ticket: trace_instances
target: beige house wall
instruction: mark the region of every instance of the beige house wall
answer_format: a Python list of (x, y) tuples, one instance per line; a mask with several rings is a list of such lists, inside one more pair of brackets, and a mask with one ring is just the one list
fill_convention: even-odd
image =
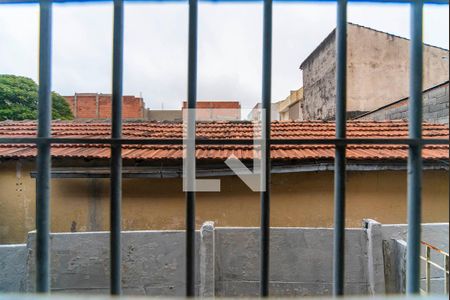
[[(273, 174), (272, 183), (271, 226), (278, 227), (302, 226), (321, 227), (333, 227), (333, 172), (313, 172), (306, 173)], [(123, 230), (158, 229), (183, 229), (185, 222), (185, 202), (181, 179), (123, 179)], [(349, 172), (347, 179), (347, 227), (359, 227), (363, 218), (372, 218), (384, 223), (406, 223), (406, 171), (368, 171), (364, 172)], [(52, 179), (51, 217), (52, 232), (109, 230), (109, 179)], [(0, 164), (0, 210), (2, 214), (0, 221), (0, 244), (24, 242), (27, 232), (35, 229), (35, 179), (30, 177), (30, 171), (34, 169), (34, 163), (11, 161)], [(216, 222), (217, 226), (259, 226), (260, 205), (258, 193), (253, 193), (235, 176), (222, 177), (222, 191), (218, 193), (197, 193), (197, 225), (209, 220)], [(449, 222), (449, 178), (448, 171), (425, 171), (423, 190), (423, 222)]]
[(145, 112), (145, 119), (149, 121), (182, 121), (182, 111), (180, 110), (156, 110), (146, 109)]
[(280, 120), (284, 121), (285, 120), (302, 120), (302, 113), (300, 104), (303, 100), (303, 87), (296, 90), (291, 90), (289, 96), (282, 100), (278, 102), (279, 104), (278, 109), (280, 117)]
[[(409, 40), (360, 26), (349, 24), (348, 29), (348, 65), (347, 70), (348, 82), (347, 86), (348, 94), (348, 111), (370, 111), (397, 100), (407, 97), (409, 93)], [(449, 51), (440, 48), (429, 46), (424, 46), (424, 82), (423, 86), (425, 90), (449, 80)]]

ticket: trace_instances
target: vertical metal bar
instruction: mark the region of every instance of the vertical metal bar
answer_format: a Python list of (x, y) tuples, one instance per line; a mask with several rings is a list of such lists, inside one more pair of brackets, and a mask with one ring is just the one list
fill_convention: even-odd
[[(120, 295), (122, 291), (121, 282), (121, 209), (122, 187), (122, 169), (121, 144), (111, 144), (111, 162), (110, 195), (111, 199), (110, 216), (110, 233), (111, 269), (110, 293), (114, 295)], [(122, 136), (122, 94), (123, 72), (123, 25), (124, 15), (123, 0), (114, 0), (113, 64), (112, 77), (112, 139), (120, 139)]]
[(445, 294), (449, 294), (449, 270), (450, 262), (449, 257), (448, 255), (444, 255), (444, 288)]
[[(195, 162), (195, 135), (196, 119), (195, 114), (197, 91), (197, 30), (198, 24), (197, 20), (198, 8), (198, 0), (189, 0), (189, 13), (188, 68), (188, 109), (187, 138), (192, 141), (191, 146), (187, 151), (187, 161)], [(186, 194), (186, 297), (195, 297), (195, 191), (187, 191)], [(188, 180), (195, 181), (195, 174), (193, 166), (188, 165)]]
[[(50, 251), (49, 247), (50, 221), (50, 199), (51, 145), (48, 141), (42, 141), (37, 144), (38, 149), (37, 160), (36, 204), (36, 226), (37, 230), (36, 251), (36, 288), (37, 292), (50, 292)], [(43, 138), (50, 138), (51, 134), (52, 105), (51, 94), (51, 56), (52, 34), (52, 0), (41, 0), (40, 5), (39, 68), (39, 92), (38, 115), (38, 137)]]
[[(344, 295), (344, 275), (345, 253), (345, 177), (346, 169), (345, 154), (346, 150), (345, 145), (336, 145), (335, 152), (334, 189), (334, 231), (333, 266), (333, 295)], [(336, 138), (342, 139), (346, 137), (346, 82), (347, 52), (347, 0), (338, 0), (337, 5), (336, 47)]]
[(261, 129), (265, 152), (264, 157), (261, 157), (262, 161), (262, 172), (261, 176), (265, 177), (263, 181), (264, 185), (264, 189), (261, 193), (261, 223), (260, 227), (261, 235), (261, 250), (260, 257), (261, 267), (260, 290), (260, 296), (265, 297), (269, 296), (269, 280), (270, 238), (270, 188), (271, 170), (270, 147), (271, 123), (271, 82), (272, 60), (272, 0), (264, 0), (263, 13), (263, 58), (262, 91), (262, 106), (264, 115)]
[[(409, 146), (408, 163), (408, 182), (407, 191), (408, 205), (407, 209), (408, 213), (407, 262), (406, 289), (408, 294), (416, 294), (420, 292), (420, 253), (421, 219), (421, 197), (422, 181), (421, 174), (422, 166), (421, 147), (420, 142)], [(409, 112), (409, 138), (414, 139), (421, 139), (422, 135), (422, 89), (423, 67), (423, 0), (414, 0), (411, 5), (411, 31), (410, 54), (410, 89)]]
[(426, 288), (425, 290), (428, 295), (430, 293), (431, 275), (430, 270), (431, 272), (431, 267), (430, 260), (431, 254), (430, 247), (428, 246), (426, 246), (426, 268), (425, 272), (426, 278)]

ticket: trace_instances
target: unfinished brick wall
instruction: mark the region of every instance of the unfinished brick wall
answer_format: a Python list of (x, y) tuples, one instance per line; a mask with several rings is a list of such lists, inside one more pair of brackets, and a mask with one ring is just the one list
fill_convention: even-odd
[[(108, 94), (103, 94), (87, 93), (85, 94), (76, 94), (73, 96), (65, 96), (75, 118), (76, 119), (110, 119), (112, 111), (112, 96)], [(131, 96), (123, 96), (122, 109), (122, 115), (123, 119), (143, 119), (145, 107), (143, 99), (139, 97)]]

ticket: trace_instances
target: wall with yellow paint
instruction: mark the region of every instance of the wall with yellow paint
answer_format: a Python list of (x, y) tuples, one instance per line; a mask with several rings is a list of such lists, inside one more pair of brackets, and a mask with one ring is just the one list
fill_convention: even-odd
[[(272, 194), (271, 225), (275, 227), (332, 227), (333, 219), (333, 172), (313, 172), (305, 173), (272, 174)], [(185, 205), (181, 179), (123, 179), (123, 230), (161, 229), (183, 229), (185, 221), (184, 213)], [(347, 219), (346, 223), (348, 227), (360, 227), (363, 218), (372, 218), (383, 223), (406, 223), (406, 171), (367, 171), (365, 172), (349, 172), (347, 178)], [(109, 230), (109, 179), (53, 179), (51, 204), (52, 228), (53, 232)], [(0, 163), (0, 244), (25, 242), (27, 232), (35, 229), (35, 179), (30, 177), (30, 172), (35, 169), (32, 162), (9, 161)], [(259, 194), (251, 192), (236, 176), (221, 177), (222, 192), (218, 193), (197, 193), (197, 225), (207, 220), (215, 221), (217, 226), (259, 226)], [(423, 222), (449, 222), (449, 171), (425, 171), (423, 190)]]

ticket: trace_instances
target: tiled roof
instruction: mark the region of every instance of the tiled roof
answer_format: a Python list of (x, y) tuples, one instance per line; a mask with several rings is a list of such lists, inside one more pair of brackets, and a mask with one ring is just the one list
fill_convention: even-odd
[[(311, 122), (284, 121), (280, 122), (272, 122), (272, 139), (286, 138), (330, 139), (335, 137), (334, 122)], [(352, 138), (408, 138), (408, 124), (403, 121), (374, 122), (370, 121), (350, 121), (347, 126), (347, 137)], [(182, 138), (182, 127), (181, 123), (149, 122), (123, 123), (123, 138), (156, 139), (171, 139)], [(330, 145), (272, 145), (271, 150), (272, 159), (276, 161), (301, 160), (331, 160), (334, 156), (334, 147)], [(253, 135), (253, 125), (249, 122), (224, 122), (198, 122), (197, 127), (197, 137), (205, 139), (216, 139), (220, 138), (237, 139), (250, 139)], [(353, 160), (375, 161), (384, 160), (405, 160), (407, 156), (407, 147), (403, 145), (348, 145), (347, 158)], [(127, 160), (143, 160), (148, 161), (171, 160), (179, 160), (182, 156), (182, 147), (175, 145), (123, 145), (123, 158)], [(54, 122), (52, 126), (53, 137), (75, 138), (110, 138), (110, 123)], [(91, 144), (83, 145), (77, 144), (70, 145), (56, 144), (52, 146), (53, 158), (67, 158), (106, 159), (111, 155), (108, 145)], [(243, 145), (203, 145), (197, 147), (197, 158), (201, 160), (224, 160), (232, 154), (241, 159), (253, 159), (252, 147)], [(0, 137), (36, 137), (36, 122), (0, 122)], [(33, 158), (37, 155), (35, 145), (11, 144), (0, 144), (0, 159), (13, 158)], [(423, 151), (423, 158), (427, 160), (447, 160), (449, 155), (449, 145), (427, 145)], [(449, 139), (449, 129), (447, 125), (424, 123), (423, 128), (423, 138), (434, 138)]]

